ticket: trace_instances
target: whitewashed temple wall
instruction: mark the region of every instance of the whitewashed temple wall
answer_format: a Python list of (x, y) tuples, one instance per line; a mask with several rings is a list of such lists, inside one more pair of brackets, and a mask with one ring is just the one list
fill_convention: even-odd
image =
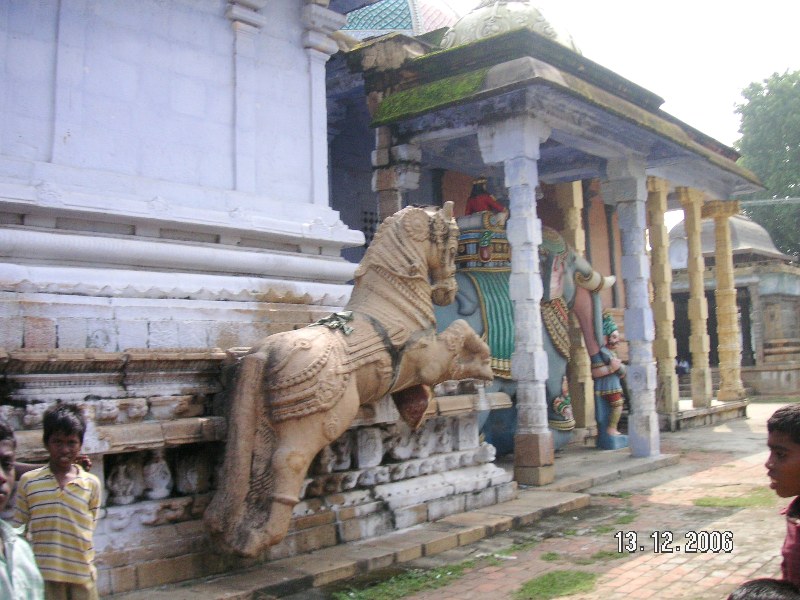
[(321, 7), (311, 19), (297, 0), (276, 0), (255, 11), (258, 3), (216, 0), (162, 2), (157, 0), (11, 0), (0, 4), (0, 55), (2, 59), (0, 106), (0, 348), (96, 348), (113, 352), (128, 348), (225, 347), (251, 344), (262, 335), (312, 321), (345, 303), (354, 266), (340, 258), (342, 248), (363, 244), (362, 234), (345, 226), (328, 202), (324, 88), (324, 53), (312, 48), (311, 35), (342, 17)]

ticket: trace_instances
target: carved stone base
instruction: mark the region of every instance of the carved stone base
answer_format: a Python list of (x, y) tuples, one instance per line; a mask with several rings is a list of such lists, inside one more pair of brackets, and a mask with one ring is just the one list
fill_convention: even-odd
[(553, 436), (551, 432), (544, 433), (523, 433), (515, 435), (515, 453), (514, 457), (515, 463), (515, 468), (520, 467), (535, 467), (550, 466), (554, 464), (554, 451)]
[(520, 484), (527, 485), (542, 486), (554, 482), (555, 478), (555, 468), (553, 464), (548, 466), (534, 467), (525, 467), (515, 466), (514, 473), (515, 480)]

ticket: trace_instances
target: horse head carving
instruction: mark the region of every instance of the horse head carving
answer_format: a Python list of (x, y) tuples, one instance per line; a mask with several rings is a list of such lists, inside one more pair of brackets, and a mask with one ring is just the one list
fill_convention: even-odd
[(266, 337), (241, 359), (229, 406), (227, 445), (218, 488), (206, 512), (205, 521), (211, 535), (222, 550), (253, 557), (284, 538), (310, 462), (321, 449), (342, 435), (354, 419), (360, 405), (373, 402), (390, 393), (402, 417), (413, 427), (421, 423), (434, 385), (446, 380), (469, 378), (492, 379), (488, 347), (465, 321), (455, 321), (444, 331), (436, 335), (432, 302), (451, 303), (456, 291), (454, 260), (458, 242), (458, 228), (452, 216), (452, 202), (440, 210), (409, 207), (384, 220), (357, 271), (353, 291), (346, 309), (307, 328)]

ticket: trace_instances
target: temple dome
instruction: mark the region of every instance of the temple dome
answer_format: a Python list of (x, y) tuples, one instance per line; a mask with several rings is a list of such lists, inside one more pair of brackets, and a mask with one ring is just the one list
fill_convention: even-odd
[[(768, 232), (762, 226), (743, 215), (738, 214), (730, 217), (729, 224), (734, 262), (760, 262), (766, 260), (788, 261), (792, 259), (778, 250)], [(687, 269), (688, 249), (688, 243), (683, 220), (669, 231), (670, 246), (669, 253), (670, 263), (673, 269)], [(713, 218), (702, 219), (701, 228), (701, 249), (706, 260), (712, 262), (716, 254), (715, 239), (715, 224)]]
[(559, 43), (580, 54), (579, 50), (568, 33), (554, 27), (543, 15), (541, 11), (528, 0), (481, 0), (478, 6), (455, 23), (445, 35), (442, 41), (443, 48), (450, 48), (516, 29), (526, 28)]
[(452, 26), (461, 15), (450, 0), (381, 0), (376, 3), (351, 12), (347, 15), (348, 19), (343, 31), (356, 38), (361, 39), (378, 36), (391, 32), (398, 32), (416, 36), (438, 29)]

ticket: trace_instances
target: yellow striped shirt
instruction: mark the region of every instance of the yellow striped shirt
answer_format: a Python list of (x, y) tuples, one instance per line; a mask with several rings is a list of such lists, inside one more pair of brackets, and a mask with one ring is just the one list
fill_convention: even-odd
[(17, 486), (14, 520), (18, 525), (26, 525), (31, 538), (37, 564), (45, 580), (57, 582), (86, 583), (95, 579), (93, 536), (98, 509), (101, 501), (101, 486), (98, 478), (78, 467), (78, 476), (62, 489), (48, 465), (23, 474)]

